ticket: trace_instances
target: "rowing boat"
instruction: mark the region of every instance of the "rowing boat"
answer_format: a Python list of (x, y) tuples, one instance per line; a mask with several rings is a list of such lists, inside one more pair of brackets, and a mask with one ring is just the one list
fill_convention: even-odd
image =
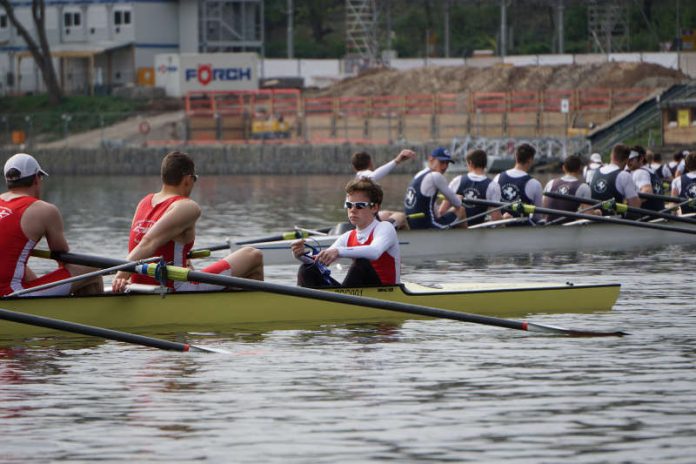
[[(193, 331), (220, 332), (246, 329), (263, 331), (317, 327), (329, 324), (345, 324), (375, 322), (401, 322), (408, 319), (423, 319), (418, 316), (369, 308), (361, 306), (254, 291), (237, 290), (224, 292), (188, 293), (166, 294), (163, 300), (157, 292), (97, 295), (80, 297), (7, 298), (0, 301), (0, 308), (101, 327), (145, 333), (180, 331)], [(619, 295), (620, 284), (596, 285), (550, 284), (446, 284), (431, 286), (409, 283), (401, 285), (328, 290), (353, 295), (499, 317), (516, 317), (544, 313), (581, 313), (611, 310)], [(38, 327), (0, 321), (0, 338), (13, 339), (57, 332)]]
[[(649, 249), (674, 244), (696, 244), (696, 233), (692, 234), (639, 228), (613, 224), (603, 224), (581, 220), (562, 225), (546, 226), (528, 226), (508, 227), (519, 218), (486, 223), (466, 229), (436, 230), (411, 230), (398, 232), (402, 262), (406, 263), (439, 258), (453, 259), (480, 256), (517, 255), (523, 253), (590, 251), (617, 251), (637, 249)], [(251, 245), (263, 251), (265, 265), (298, 264), (289, 249), (293, 239), (255, 243)], [(340, 235), (311, 236), (307, 242), (320, 249), (328, 248)], [(696, 225), (678, 224), (681, 228), (690, 228), (696, 232)], [(671, 224), (667, 221), (659, 224)]]

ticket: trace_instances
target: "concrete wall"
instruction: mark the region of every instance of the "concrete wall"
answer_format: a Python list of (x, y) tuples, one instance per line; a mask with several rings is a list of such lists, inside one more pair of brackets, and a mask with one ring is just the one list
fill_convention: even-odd
[[(372, 154), (377, 166), (394, 158), (402, 148), (413, 149), (425, 159), (424, 154), (432, 150), (435, 146), (413, 145), (406, 147), (398, 145), (386, 146), (364, 146), (344, 144), (342, 145), (238, 145), (210, 147), (179, 147), (178, 150), (187, 152), (194, 158), (198, 174), (204, 175), (245, 174), (290, 175), (323, 174), (342, 174), (349, 175), (353, 172), (350, 163), (350, 156), (357, 151), (366, 151)], [(159, 175), (162, 157), (170, 150), (155, 148), (142, 149), (108, 149), (87, 150), (69, 149), (35, 150), (31, 151), (44, 169), (52, 175)], [(399, 165), (394, 172), (415, 173), (422, 168), (420, 160)], [(6, 150), (0, 157), (2, 165), (10, 155)]]

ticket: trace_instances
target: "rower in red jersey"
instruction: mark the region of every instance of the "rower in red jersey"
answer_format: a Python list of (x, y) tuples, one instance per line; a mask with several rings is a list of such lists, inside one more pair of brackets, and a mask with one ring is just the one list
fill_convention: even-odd
[[(48, 175), (31, 155), (19, 153), (8, 159), (4, 166), (4, 176), (9, 191), (0, 194), (0, 295), (7, 295), (14, 292), (62, 280), (95, 270), (85, 266), (59, 263), (59, 269), (39, 277), (27, 265), (31, 252), (38, 242), (45, 237), (50, 250), (54, 252), (69, 252), (69, 246), (64, 235), (63, 220), (58, 208), (53, 204), (40, 200), (43, 179)], [(71, 294), (94, 294), (103, 292), (102, 278), (98, 276), (29, 293), (26, 296), (59, 296)]]
[[(201, 213), (199, 205), (189, 197), (198, 178), (193, 160), (187, 154), (179, 152), (171, 152), (162, 160), (161, 171), (162, 187), (159, 192), (148, 194), (139, 203), (132, 222), (130, 231), (128, 260), (135, 261), (151, 257), (162, 256), (167, 262), (177, 266), (186, 266), (188, 252), (192, 249), (195, 238), (195, 225)], [(261, 251), (248, 247), (244, 247), (202, 270), (204, 272), (259, 280), (263, 280), (263, 257)], [(150, 277), (121, 271), (115, 276), (112, 286), (113, 292), (124, 292), (128, 283), (159, 284), (156, 280)], [(217, 285), (168, 281), (167, 286), (176, 291), (210, 291), (225, 288)]]

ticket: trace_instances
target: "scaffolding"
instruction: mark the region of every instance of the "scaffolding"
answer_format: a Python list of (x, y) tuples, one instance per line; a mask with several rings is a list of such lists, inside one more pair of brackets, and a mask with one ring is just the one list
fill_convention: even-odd
[(199, 0), (198, 6), (199, 10), (199, 51), (204, 53), (217, 52), (252, 52), (263, 53), (264, 39), (264, 0)]
[(379, 63), (378, 30), (378, 10), (376, 0), (346, 0), (346, 72), (356, 72), (371, 67)]
[(588, 33), (595, 53), (611, 53), (624, 52), (629, 50), (630, 38), (629, 23), (625, 6), (622, 1), (608, 2), (601, 0), (592, 0), (588, 2)]

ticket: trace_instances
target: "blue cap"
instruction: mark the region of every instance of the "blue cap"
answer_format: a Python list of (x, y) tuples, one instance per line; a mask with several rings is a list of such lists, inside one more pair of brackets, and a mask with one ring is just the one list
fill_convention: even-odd
[(444, 147), (439, 147), (434, 150), (433, 151), (430, 156), (439, 160), (451, 163), (454, 163), (455, 161), (451, 156), (449, 150), (448, 150)]

